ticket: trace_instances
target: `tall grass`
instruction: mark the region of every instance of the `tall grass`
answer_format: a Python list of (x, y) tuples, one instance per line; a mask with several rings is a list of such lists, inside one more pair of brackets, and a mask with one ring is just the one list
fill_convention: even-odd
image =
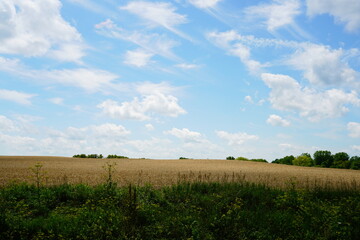
[(105, 172), (104, 183), (96, 186), (64, 183), (56, 186), (47, 186), (41, 183), (42, 168), (33, 171), (35, 178), (34, 183), (14, 183), (0, 188), (0, 239), (113, 239), (264, 239), (360, 239), (360, 191), (355, 183), (335, 187), (331, 184), (299, 184), (296, 179), (289, 180), (284, 187), (274, 187), (269, 184), (249, 183), (243, 174), (237, 174), (218, 176), (197, 173), (179, 174), (177, 183), (170, 186), (157, 187), (144, 183), (137, 185), (118, 186), (114, 181), (115, 165), (108, 163), (104, 168)]

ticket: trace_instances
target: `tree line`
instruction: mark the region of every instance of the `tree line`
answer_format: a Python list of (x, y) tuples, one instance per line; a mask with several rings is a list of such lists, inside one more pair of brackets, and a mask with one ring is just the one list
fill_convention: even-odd
[(360, 156), (354, 156), (350, 157), (346, 152), (340, 152), (333, 154), (329, 151), (325, 150), (320, 150), (315, 152), (312, 157), (309, 153), (304, 153), (296, 157), (292, 155), (286, 156), (282, 158), (276, 159), (271, 163), (279, 164), (294, 165), (298, 166), (319, 167), (332, 168), (349, 169), (360, 170)]
[[(83, 154), (77, 154), (72, 156), (74, 157), (72, 158), (89, 158), (102, 159), (104, 158), (102, 154), (87, 154), (89, 155)], [(109, 159), (116, 158), (124, 159), (128, 159), (128, 157), (124, 156), (113, 155), (109, 155), (105, 158)]]

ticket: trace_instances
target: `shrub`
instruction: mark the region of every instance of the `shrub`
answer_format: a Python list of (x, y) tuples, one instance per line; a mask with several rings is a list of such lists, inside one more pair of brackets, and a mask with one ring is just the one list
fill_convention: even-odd
[(301, 155), (297, 157), (292, 161), (293, 165), (300, 166), (305, 166), (309, 167), (314, 165), (313, 161), (309, 156), (305, 155)]
[(229, 156), (225, 159), (228, 160), (234, 160), (236, 159), (232, 156)]

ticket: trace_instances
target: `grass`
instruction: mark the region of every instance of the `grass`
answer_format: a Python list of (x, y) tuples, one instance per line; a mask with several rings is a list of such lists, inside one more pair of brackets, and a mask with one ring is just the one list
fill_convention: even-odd
[(184, 182), (171, 186), (156, 188), (149, 186), (136, 186), (118, 187), (107, 183), (96, 186), (63, 184), (56, 186), (40, 187), (40, 196), (36, 184), (30, 185), (25, 183), (9, 185), (0, 189), (0, 239), (148, 239), (292, 239), (360, 239), (360, 216), (360, 191), (349, 189), (297, 189), (295, 185), (289, 184), (289, 189), (278, 189), (245, 182), (239, 183), (194, 183)]

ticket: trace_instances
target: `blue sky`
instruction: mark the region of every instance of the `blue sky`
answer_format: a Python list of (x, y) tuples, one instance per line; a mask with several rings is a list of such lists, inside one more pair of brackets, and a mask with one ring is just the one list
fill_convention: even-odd
[(224, 158), (230, 155), (271, 160), (291, 154), (312, 153), (317, 150), (344, 151), (352, 155), (360, 155), (360, 2), (356, 0), (270, 0), (266, 1), (242, 0), (175, 0), (171, 1), (69, 0), (0, 0), (0, 155), (46, 155), (69, 156), (80, 153), (99, 153), (151, 158)]

